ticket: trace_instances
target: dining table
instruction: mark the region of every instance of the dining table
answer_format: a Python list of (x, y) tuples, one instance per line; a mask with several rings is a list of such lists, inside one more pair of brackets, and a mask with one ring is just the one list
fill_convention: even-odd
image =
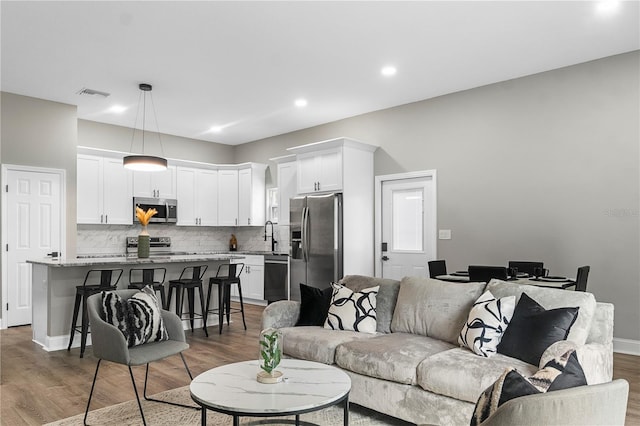
[[(541, 287), (564, 289), (568, 289), (576, 285), (575, 280), (571, 278), (554, 276), (538, 277), (531, 276), (525, 273), (520, 273), (515, 277), (508, 277), (507, 281), (513, 283), (531, 285)], [(469, 276), (466, 271), (457, 271), (455, 272), (436, 276), (435, 279), (451, 282), (470, 282)]]

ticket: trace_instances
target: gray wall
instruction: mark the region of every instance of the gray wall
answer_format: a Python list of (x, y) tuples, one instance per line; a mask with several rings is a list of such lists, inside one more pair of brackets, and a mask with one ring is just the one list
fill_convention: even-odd
[(595, 293), (597, 300), (615, 303), (615, 336), (640, 341), (639, 209), (640, 205), (639, 100), (640, 55), (638, 51), (367, 114), (316, 127), (242, 145), (236, 148), (235, 161), (265, 161), (269, 158), (287, 154), (285, 148), (346, 135), (379, 146), (375, 156), (375, 174), (380, 175), (436, 168), (438, 175), (438, 228), (452, 230), (452, 240), (438, 241), (438, 256), (447, 260), (449, 270), (465, 269), (470, 264), (505, 264), (509, 260), (543, 260), (554, 275), (575, 276), (578, 266), (591, 265), (588, 290)]
[[(156, 133), (148, 132), (145, 137), (145, 154), (152, 155), (160, 155), (170, 158), (220, 164), (226, 164), (233, 163), (234, 147), (205, 141), (164, 134), (161, 135), (161, 145)], [(141, 153), (141, 135), (140, 128), (136, 132), (136, 137), (132, 148), (132, 138), (133, 132), (131, 128), (124, 127), (83, 120), (78, 120), (78, 145), (96, 148), (127, 152)]]

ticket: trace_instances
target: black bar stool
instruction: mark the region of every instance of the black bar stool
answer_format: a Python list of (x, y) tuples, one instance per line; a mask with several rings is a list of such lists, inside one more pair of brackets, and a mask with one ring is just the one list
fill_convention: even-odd
[[(86, 303), (89, 296), (105, 291), (115, 290), (124, 270), (122, 269), (95, 269), (88, 271), (82, 286), (76, 286), (76, 292), (74, 308), (71, 325), (68, 352), (71, 348), (76, 330), (81, 332), (81, 343), (80, 358), (82, 358), (85, 350), (89, 323)], [(82, 318), (80, 327), (77, 326), (77, 321), (80, 305), (82, 305)], [(95, 284), (88, 283), (90, 278), (95, 279), (98, 275), (100, 279), (99, 283)]]
[[(188, 312), (192, 333), (193, 331), (195, 317), (201, 317), (203, 321), (203, 328), (208, 338), (208, 332), (206, 326), (206, 313), (205, 304), (203, 296), (203, 292), (202, 279), (208, 267), (207, 265), (201, 265), (199, 266), (193, 266), (185, 267), (178, 280), (169, 280), (169, 292), (167, 304), (167, 309), (170, 305), (174, 288), (176, 291), (176, 303), (175, 310), (177, 315), (182, 319), (182, 310), (184, 291), (187, 291), (189, 310), (189, 314)], [(198, 287), (202, 314), (196, 314), (194, 311), (194, 289)]]
[[(211, 277), (209, 281), (206, 308), (206, 312), (217, 313), (219, 321), (219, 334), (221, 334), (223, 325), (223, 314), (226, 314), (228, 326), (231, 313), (241, 313), (245, 331), (247, 329), (244, 314), (240, 275), (244, 268), (244, 263), (237, 263), (235, 264), (223, 264), (219, 266), (215, 277)], [(240, 303), (240, 309), (235, 308), (231, 310), (230, 301), (230, 286), (237, 283)], [(217, 285), (218, 295), (218, 308), (210, 310), (209, 307), (212, 290), (212, 285)]]
[(156, 291), (160, 293), (161, 301), (163, 309), (168, 309), (166, 301), (165, 288), (164, 284), (166, 275), (166, 268), (134, 268), (130, 270), (129, 277), (129, 289), (141, 289), (148, 285), (149, 285)]

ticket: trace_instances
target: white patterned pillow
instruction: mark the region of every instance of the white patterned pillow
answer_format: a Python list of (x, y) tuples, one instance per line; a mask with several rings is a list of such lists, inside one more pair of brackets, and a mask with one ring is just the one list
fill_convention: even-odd
[(377, 325), (376, 318), (376, 298), (379, 286), (364, 289), (359, 292), (354, 292), (348, 288), (336, 283), (332, 283), (333, 292), (328, 314), (324, 324), (324, 328), (355, 331), (369, 333), (375, 333)]
[(504, 297), (500, 299), (496, 299), (490, 291), (486, 291), (474, 304), (470, 311), (466, 322), (457, 340), (461, 345), (470, 349), (475, 353), (488, 358), (497, 352), (497, 347), (513, 315), (515, 307), (515, 296)]
[(122, 299), (116, 292), (103, 292), (103, 306), (105, 317), (105, 321), (115, 326), (123, 333), (129, 347), (140, 345), (149, 342), (168, 340), (168, 336), (161, 313), (161, 308), (154, 291), (150, 286), (145, 286), (141, 291), (136, 293), (127, 300)]

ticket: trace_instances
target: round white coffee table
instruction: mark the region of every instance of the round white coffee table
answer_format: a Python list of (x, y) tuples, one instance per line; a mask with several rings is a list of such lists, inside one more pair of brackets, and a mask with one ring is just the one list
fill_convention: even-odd
[(284, 359), (276, 369), (284, 373), (284, 381), (276, 384), (262, 384), (255, 379), (260, 367), (257, 360), (235, 363), (211, 369), (199, 375), (191, 382), (190, 391), (192, 399), (203, 408), (201, 424), (206, 426), (206, 413), (208, 409), (233, 416), (233, 425), (238, 426), (240, 416), (261, 417), (275, 417), (295, 415), (295, 424), (300, 425), (299, 415), (318, 410), (344, 402), (344, 425), (348, 426), (349, 418), (348, 397), (351, 386), (351, 381), (348, 375), (338, 368), (321, 363), (292, 359)]

